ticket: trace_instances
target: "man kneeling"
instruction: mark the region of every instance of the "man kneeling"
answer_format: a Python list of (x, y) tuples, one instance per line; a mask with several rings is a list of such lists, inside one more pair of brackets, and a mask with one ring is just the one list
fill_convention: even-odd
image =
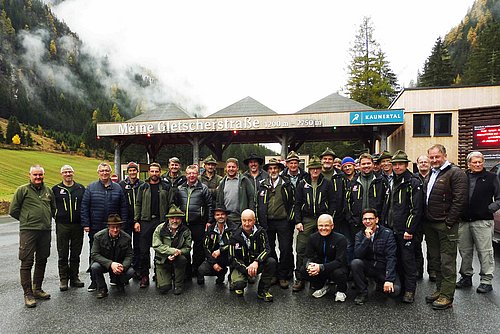
[(161, 294), (166, 294), (172, 287), (172, 276), (175, 276), (174, 290), (174, 294), (178, 295), (182, 293), (187, 263), (187, 257), (190, 253), (192, 240), (190, 230), (181, 222), (185, 214), (176, 206), (172, 204), (167, 215), (168, 221), (161, 224), (155, 229), (152, 240), (152, 246), (155, 251), (155, 266), (157, 278), (157, 286)]
[(262, 273), (258, 288), (258, 298), (268, 302), (273, 302), (273, 297), (269, 290), (271, 285), (271, 281), (276, 271), (276, 262), (274, 258), (270, 257), (270, 248), (266, 232), (263, 228), (255, 226), (255, 214), (251, 209), (246, 209), (241, 214), (241, 227), (235, 230), (231, 237), (230, 242), (231, 279), (233, 288), (236, 294), (242, 296), (249, 278), (255, 278), (258, 274)]
[(346, 298), (347, 282), (347, 239), (340, 233), (333, 232), (334, 224), (332, 216), (328, 214), (322, 214), (317, 221), (317, 225), (318, 231), (309, 236), (306, 248), (305, 265), (301, 270), (301, 276), (306, 280), (310, 281), (311, 289), (316, 290), (312, 295), (316, 298), (322, 297), (330, 290), (327, 281), (333, 281), (337, 286), (335, 301), (344, 302)]
[(125, 284), (133, 277), (134, 273), (131, 263), (133, 256), (133, 252), (130, 235), (125, 232), (121, 231), (123, 222), (118, 214), (110, 214), (107, 222), (108, 228), (95, 234), (91, 252), (91, 257), (93, 262), (91, 266), (92, 275), (95, 277), (98, 291), (97, 298), (102, 298), (107, 297), (108, 291), (104, 276), (104, 272), (109, 272), (110, 280), (117, 283), (116, 288), (123, 293)]

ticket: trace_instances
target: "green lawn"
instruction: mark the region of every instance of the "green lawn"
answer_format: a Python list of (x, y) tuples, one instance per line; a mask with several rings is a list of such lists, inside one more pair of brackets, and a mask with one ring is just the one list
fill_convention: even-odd
[(61, 166), (67, 164), (71, 165), (75, 170), (75, 181), (81, 183), (86, 186), (91, 182), (97, 180), (97, 166), (102, 161), (90, 158), (74, 155), (58, 153), (52, 153), (36, 151), (12, 150), (6, 149), (0, 149), (0, 200), (11, 201), (12, 196), (18, 186), (29, 182), (29, 169), (31, 165), (38, 164), (42, 165), (45, 170), (45, 183), (51, 187), (61, 181), (60, 170)]

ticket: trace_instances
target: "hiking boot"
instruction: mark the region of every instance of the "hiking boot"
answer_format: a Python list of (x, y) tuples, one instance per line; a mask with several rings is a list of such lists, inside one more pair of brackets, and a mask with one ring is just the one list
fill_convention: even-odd
[(70, 286), (73, 287), (80, 288), (84, 287), (85, 284), (77, 277), (76, 277), (72, 279), (70, 279)]
[(261, 299), (266, 302), (273, 302), (273, 295), (268, 291), (264, 292), (259, 292), (257, 296), (260, 300)]
[(289, 287), (289, 280), (284, 279), (280, 279), (282, 280), (279, 280), (279, 284), (282, 289), (288, 289)]
[(493, 289), (491, 284), (489, 284), (481, 283), (478, 287), (476, 291), (478, 293), (487, 293), (492, 291)]
[(68, 289), (68, 279), (61, 279), (60, 281), (60, 285), (59, 287), (60, 291), (67, 291)]
[(410, 304), (414, 302), (414, 298), (415, 296), (414, 292), (406, 291), (402, 299), (403, 302), (406, 303)]
[(198, 274), (197, 277), (197, 284), (199, 285), (203, 285), (205, 283), (205, 279), (203, 275)]
[(35, 299), (46, 300), (50, 299), (51, 295), (48, 293), (47, 293), (41, 289), (38, 289), (33, 291), (33, 295)]
[(345, 301), (347, 297), (345, 293), (343, 292), (337, 291), (335, 295), (335, 301), (338, 302), (345, 302)]
[(459, 289), (469, 287), (473, 286), (472, 285), (472, 276), (465, 275), (464, 274), (456, 284), (456, 288)]
[(173, 293), (175, 295), (179, 295), (183, 293), (183, 287), (182, 287), (178, 286), (180, 287), (175, 287)]
[(453, 300), (441, 295), (439, 298), (432, 303), (432, 308), (435, 310), (442, 310), (453, 307), (452, 306)]
[(97, 286), (96, 282), (92, 281), (90, 285), (88, 286), (87, 291), (89, 292), (93, 292), (97, 290)]
[(327, 294), (329, 290), (329, 287), (326, 283), (323, 287), (317, 290), (312, 293), (312, 296), (316, 298), (320, 298)]
[(368, 300), (368, 298), (367, 294), (361, 293), (356, 296), (354, 301), (355, 305), (361, 305), (365, 304)]
[(436, 282), (437, 278), (436, 273), (432, 272), (430, 273), (429, 274), (429, 281), (434, 282)]
[(141, 279), (140, 284), (140, 288), (144, 288), (148, 287), (150, 282), (149, 281), (149, 276), (145, 275), (146, 276), (142, 276)]
[(293, 292), (297, 292), (303, 290), (305, 287), (305, 282), (302, 280), (296, 280), (292, 286), (292, 290)]
[(275, 276), (273, 276), (271, 280), (271, 286), (278, 284), (278, 278)]
[(170, 284), (163, 286), (159, 288), (159, 293), (163, 295), (163, 294), (167, 294), (169, 290), (170, 291), (172, 289), (172, 285)]
[(101, 299), (106, 297), (108, 296), (108, 292), (107, 289), (100, 289), (97, 294), (97, 296), (96, 294), (97, 299)]
[(440, 292), (438, 291), (436, 291), (430, 295), (426, 296), (425, 299), (426, 303), (432, 303), (438, 299), (440, 295)]
[(24, 295), (24, 302), (26, 307), (28, 308), (32, 308), (36, 307), (37, 302), (33, 295), (29, 294), (28, 295)]

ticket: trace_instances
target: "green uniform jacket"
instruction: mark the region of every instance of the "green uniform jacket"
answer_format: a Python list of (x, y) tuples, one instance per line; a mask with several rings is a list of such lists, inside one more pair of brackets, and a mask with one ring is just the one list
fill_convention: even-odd
[(123, 231), (121, 231), (114, 247), (110, 238), (108, 229), (107, 228), (98, 232), (94, 236), (94, 240), (92, 245), (91, 254), (92, 260), (109, 269), (113, 261), (114, 262), (121, 263), (124, 268), (124, 273), (131, 265), (133, 256), (133, 252), (130, 235)]
[(55, 214), (56, 208), (55, 198), (51, 189), (43, 184), (40, 189), (36, 189), (32, 183), (28, 183), (17, 188), (9, 208), (9, 215), (20, 221), (20, 230), (51, 230), (51, 221)]
[[(137, 194), (136, 203), (135, 201), (134, 220), (135, 222), (146, 221), (151, 221), (151, 191), (149, 182), (149, 178), (140, 187)], [(166, 215), (172, 199), (172, 194), (170, 186), (166, 183), (160, 180), (159, 187), (159, 198), (160, 220), (164, 221)]]
[[(191, 250), (192, 239), (190, 230), (183, 224), (179, 226), (178, 230), (175, 236), (173, 236), (168, 228), (168, 223), (163, 223), (158, 225), (153, 234), (152, 241), (152, 247), (155, 252), (155, 262), (158, 264), (162, 264), (166, 262), (168, 257), (169, 256), (174, 254), (175, 249), (180, 249), (183, 256), (188, 256)], [(177, 246), (172, 246), (172, 244), (176, 244)]]
[[(246, 209), (252, 209), (255, 213), (255, 190), (251, 181), (246, 177), (241, 174), (238, 174), (238, 178), (239, 192), (238, 190), (239, 211), (238, 216)], [(216, 201), (217, 205), (224, 205), (224, 189), (227, 176), (225, 176), (221, 181), (217, 190)]]

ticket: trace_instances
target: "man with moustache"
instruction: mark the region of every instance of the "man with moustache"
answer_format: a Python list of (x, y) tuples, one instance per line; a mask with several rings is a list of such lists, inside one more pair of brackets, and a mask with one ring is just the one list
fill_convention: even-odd
[(168, 211), (169, 206), (172, 200), (172, 194), (170, 184), (165, 182), (160, 179), (161, 171), (161, 166), (157, 163), (151, 163), (148, 171), (149, 177), (140, 187), (137, 196), (135, 207), (134, 228), (135, 232), (140, 233), (140, 244), (141, 256), (140, 273), (141, 279), (140, 284), (140, 288), (146, 288), (149, 284), (149, 269), (151, 265), (150, 254), (150, 250), (152, 243), (153, 234), (156, 228), (164, 218)]
[(259, 183), (263, 180), (267, 178), (267, 172), (262, 169), (262, 164), (263, 166), (264, 159), (255, 153), (251, 153), (249, 157), (244, 160), (244, 164), (248, 166), (248, 170), (244, 172), (244, 176), (248, 178), (252, 183), (254, 190), (257, 191)]

